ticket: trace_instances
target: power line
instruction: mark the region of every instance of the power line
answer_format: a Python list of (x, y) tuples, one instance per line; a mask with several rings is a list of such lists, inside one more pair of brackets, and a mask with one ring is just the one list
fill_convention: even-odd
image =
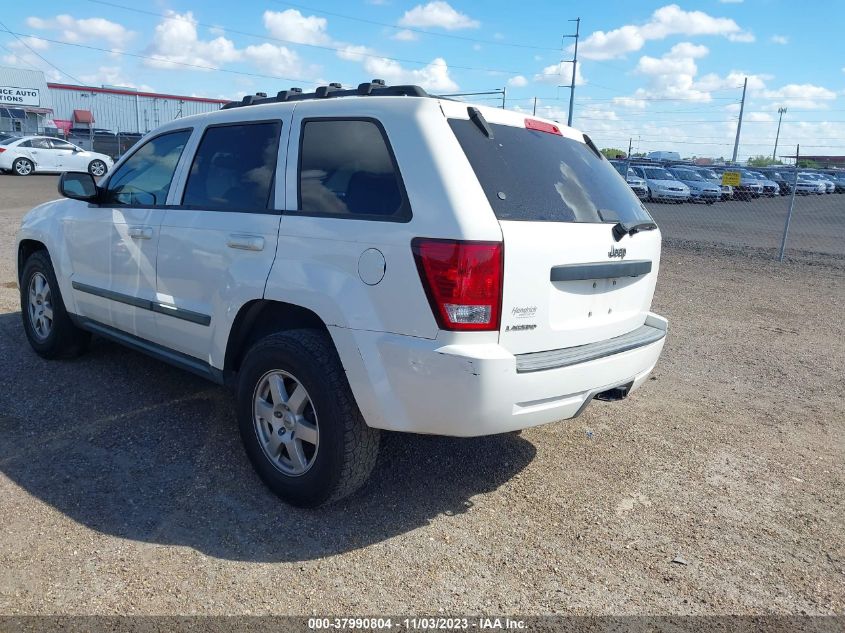
[[(281, 80), (296, 83), (303, 83), (311, 85), (319, 85), (319, 82), (297, 78), (292, 78), (235, 70), (176, 61), (160, 56), (152, 56), (107, 49), (83, 44), (67, 42), (33, 35), (14, 32), (5, 27), (2, 30), (16, 36), (28, 37), (46, 42), (112, 54), (136, 58), (204, 70), (208, 70), (246, 76), (269, 79)], [(85, 86), (84, 82), (74, 79), (78, 84)], [(73, 77), (66, 73), (61, 73)]]
[(383, 22), (328, 11), (294, 3), (286, 2), (279, 0), (273, 0), (278, 4), (308, 11), (316, 13), (363, 23), (399, 30), (405, 30), (417, 33), (439, 37), (466, 41), (490, 45), (549, 51), (560, 52), (557, 48), (548, 47), (475, 38), (446, 33), (435, 32), (413, 27), (400, 26)]
[(19, 34), (12, 31), (0, 20), (0, 25), (4, 30), (12, 35), (17, 41), (34, 55), (60, 73), (72, 79), (81, 85), (84, 83), (70, 74), (66, 72), (48, 60), (32, 48), (23, 40), (19, 36)]
[[(271, 36), (228, 28), (224, 26), (223, 30), (229, 33), (292, 46), (300, 46), (339, 53), (351, 56), (378, 59), (385, 59), (402, 63), (426, 66), (432, 62), (411, 59), (394, 57), (373, 53), (361, 52), (344, 47), (316, 44), (283, 39)], [(101, 0), (88, 0), (88, 2), (94, 3), (167, 20), (182, 22), (186, 21), (184, 18), (118, 4)], [(449, 68), (464, 70), (501, 73), (506, 74), (525, 74), (525, 71), (520, 71), (482, 67), (464, 66), (450, 64)], [(222, 28), (218, 25), (194, 21), (196, 25), (205, 28)]]

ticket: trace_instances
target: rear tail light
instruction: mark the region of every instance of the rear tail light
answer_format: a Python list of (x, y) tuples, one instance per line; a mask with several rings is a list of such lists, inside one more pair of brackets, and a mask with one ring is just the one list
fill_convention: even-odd
[(0, 147), (0, 153), (2, 153), (6, 151), (5, 148)]
[(415, 238), (412, 242), (412, 248), (421, 279), (435, 317), (441, 329), (457, 331), (490, 331), (499, 329), (502, 297), (503, 269), (503, 244), (499, 242), (484, 242)]

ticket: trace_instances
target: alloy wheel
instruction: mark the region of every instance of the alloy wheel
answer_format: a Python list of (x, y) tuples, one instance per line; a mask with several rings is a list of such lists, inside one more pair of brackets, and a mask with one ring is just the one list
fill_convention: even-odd
[(51, 289), (45, 276), (37, 271), (30, 279), (28, 290), (29, 294), (28, 308), (30, 323), (36, 338), (43, 341), (49, 337), (53, 327), (53, 307), (51, 299)]
[(316, 412), (308, 392), (298, 379), (286, 371), (274, 370), (267, 373), (259, 380), (253, 396), (253, 422), (255, 431), (264, 454), (274, 466), (285, 475), (298, 476), (305, 474), (313, 465), (319, 448), (319, 430)]
[(90, 166), (90, 173), (94, 176), (99, 177), (105, 174), (106, 168), (105, 164), (101, 161), (97, 160), (92, 162)]

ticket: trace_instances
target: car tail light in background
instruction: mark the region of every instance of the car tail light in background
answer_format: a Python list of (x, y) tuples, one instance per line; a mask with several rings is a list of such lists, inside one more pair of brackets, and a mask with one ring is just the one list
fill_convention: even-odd
[(0, 147), (0, 153), (2, 153), (6, 151), (5, 148)]
[(502, 295), (503, 271), (503, 244), (498, 242), (461, 241), (423, 238), (415, 238), (412, 242), (412, 248), (423, 285), (439, 327), (444, 330), (463, 331), (490, 331), (499, 329)]

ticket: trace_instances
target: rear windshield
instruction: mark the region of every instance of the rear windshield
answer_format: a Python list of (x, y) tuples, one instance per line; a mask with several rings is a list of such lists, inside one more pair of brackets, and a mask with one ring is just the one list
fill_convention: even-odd
[(465, 153), (497, 218), (503, 220), (566, 222), (646, 222), (652, 219), (625, 181), (607, 159), (596, 155), (586, 144), (554, 134), (499, 124), (489, 124), (493, 137), (489, 138), (470, 120), (450, 119), (449, 123)]

